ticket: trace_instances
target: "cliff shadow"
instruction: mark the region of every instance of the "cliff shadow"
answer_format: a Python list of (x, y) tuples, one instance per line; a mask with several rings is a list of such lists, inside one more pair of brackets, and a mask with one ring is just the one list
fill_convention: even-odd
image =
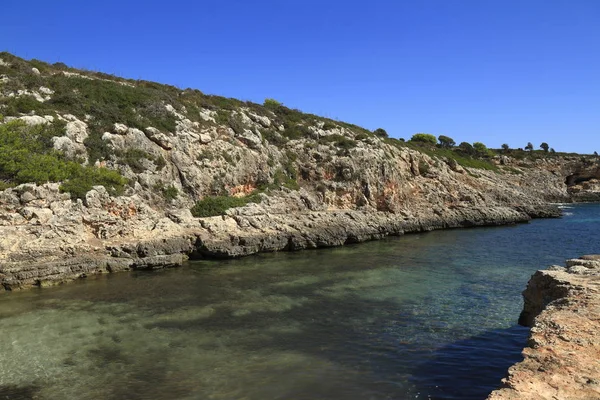
[[(486, 399), (490, 392), (501, 386), (501, 379), (507, 376), (508, 369), (514, 364), (523, 360), (522, 351), (526, 344), (530, 329), (515, 325), (509, 328), (493, 330), (462, 340), (456, 341), (433, 352), (425, 363), (420, 365), (413, 371), (411, 380), (416, 386), (427, 390), (433, 400), (453, 399), (476, 400)], [(456, 359), (462, 359), (462, 364), (457, 366)], [(425, 387), (433, 384), (433, 387)]]

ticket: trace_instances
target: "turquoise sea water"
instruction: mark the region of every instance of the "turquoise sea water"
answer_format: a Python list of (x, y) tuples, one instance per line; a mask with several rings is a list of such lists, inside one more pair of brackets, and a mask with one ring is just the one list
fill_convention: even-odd
[(184, 267), (167, 271), (124, 273), (89, 279), (55, 288), (0, 294), (0, 399), (238, 399), (257, 400), (280, 399), (482, 399), (497, 386), (511, 364), (518, 361), (527, 337), (527, 329), (515, 325), (522, 305), (521, 293), (533, 271), (583, 254), (600, 253), (600, 205), (579, 205), (566, 207), (563, 219), (539, 220), (518, 226), (439, 231), (337, 248), (293, 253), (265, 254), (232, 261), (193, 261)]

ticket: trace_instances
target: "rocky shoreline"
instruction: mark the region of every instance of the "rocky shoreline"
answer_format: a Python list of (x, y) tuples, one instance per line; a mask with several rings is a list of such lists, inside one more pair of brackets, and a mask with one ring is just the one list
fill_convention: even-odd
[(524, 360), (509, 369), (508, 376), (502, 382), (502, 387), (491, 393), (487, 400), (587, 400), (600, 399), (600, 337), (598, 333), (600, 326), (600, 255), (592, 255), (566, 261), (566, 267), (553, 266), (546, 270), (537, 271), (532, 277), (523, 293), (525, 305), (519, 320), (521, 325), (532, 327), (527, 347), (523, 350)]
[(154, 237), (124, 242), (120, 240), (108, 240), (103, 242), (104, 248), (91, 246), (87, 243), (81, 243), (68, 249), (45, 249), (36, 244), (32, 251), (19, 253), (19, 258), (0, 264), (0, 283), (4, 289), (10, 290), (52, 285), (86, 277), (90, 275), (137, 269), (157, 269), (178, 266), (189, 258), (234, 258), (263, 252), (292, 251), (338, 246), (412, 233), (423, 232), (441, 229), (504, 225), (527, 222), (532, 218), (561, 216), (557, 207), (540, 205), (536, 207), (528, 207), (518, 210), (506, 207), (472, 208), (461, 208), (450, 210), (442, 215), (432, 215), (422, 218), (408, 218), (398, 214), (382, 212), (349, 210), (339, 211), (313, 211), (273, 214), (254, 214), (247, 209), (237, 210), (229, 215), (199, 219), (192, 218), (185, 213), (160, 221)]

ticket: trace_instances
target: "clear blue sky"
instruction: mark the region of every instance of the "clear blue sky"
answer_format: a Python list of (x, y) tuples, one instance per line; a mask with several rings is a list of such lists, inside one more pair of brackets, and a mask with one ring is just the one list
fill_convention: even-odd
[(529, 140), (537, 147), (544, 140), (558, 151), (600, 152), (600, 0), (372, 0), (368, 1), (314, 0), (157, 1), (3, 0), (0, 28), (0, 48), (20, 56), (106, 72), (132, 78), (142, 78), (261, 103), (266, 97), (278, 99), (287, 106), (372, 128), (384, 127), (393, 137), (409, 138), (415, 132), (450, 135), (457, 141), (481, 141), (494, 148), (506, 142), (512, 147), (524, 147)]

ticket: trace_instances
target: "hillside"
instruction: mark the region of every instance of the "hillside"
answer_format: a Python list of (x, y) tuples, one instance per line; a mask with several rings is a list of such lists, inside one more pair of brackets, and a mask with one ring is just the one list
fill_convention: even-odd
[(0, 52), (0, 185), (0, 282), (7, 289), (58, 282), (90, 274), (134, 268), (153, 268), (180, 264), (187, 257), (232, 257), (264, 251), (289, 250), (338, 245), (410, 232), (443, 228), (521, 222), (534, 217), (558, 216), (558, 211), (546, 203), (572, 201), (575, 194), (584, 201), (597, 199), (599, 174), (594, 157), (515, 151), (501, 154), (490, 150), (475, 152), (389, 138), (383, 130), (374, 131), (290, 109), (272, 99), (261, 105), (145, 81), (128, 80), (101, 73), (77, 70), (64, 65), (25, 60)]

